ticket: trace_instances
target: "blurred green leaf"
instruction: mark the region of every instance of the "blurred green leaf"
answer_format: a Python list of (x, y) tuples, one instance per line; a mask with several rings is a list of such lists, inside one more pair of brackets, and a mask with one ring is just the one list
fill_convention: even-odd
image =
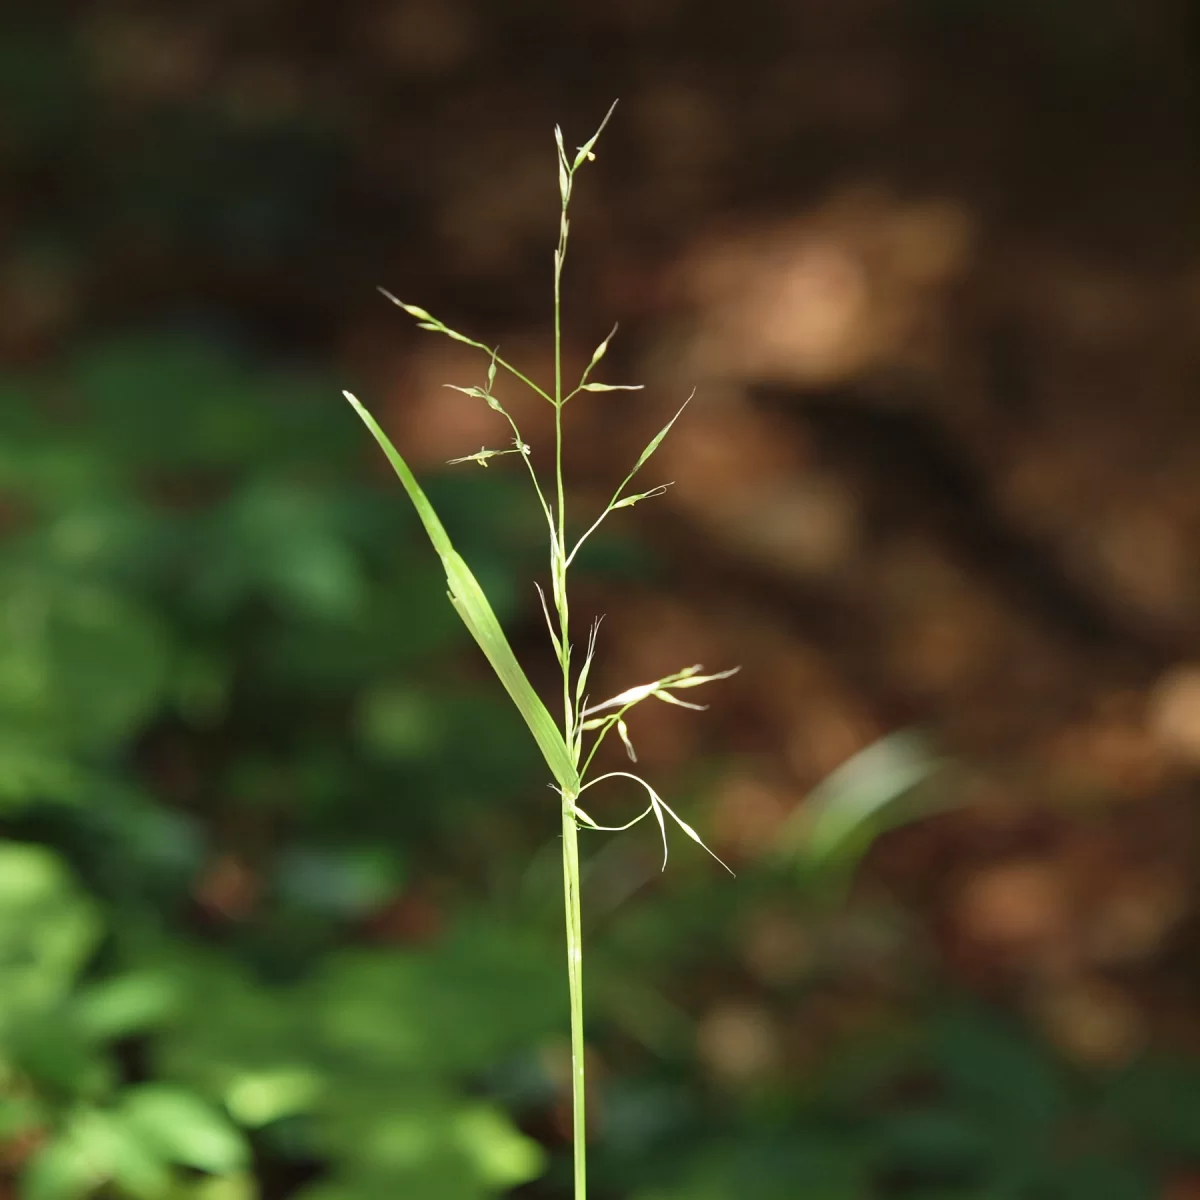
[(85, 1195), (111, 1183), (130, 1196), (147, 1198), (164, 1195), (171, 1180), (164, 1161), (119, 1114), (108, 1110), (86, 1108), (75, 1111), (57, 1137), (34, 1156), (22, 1179), (22, 1196), (28, 1200), (62, 1200)]
[(167, 1160), (219, 1175), (227, 1174), (246, 1165), (250, 1153), (245, 1141), (228, 1119), (199, 1097), (187, 1091), (162, 1084), (146, 1084), (125, 1089), (120, 1111), (125, 1123)]
[(31, 1159), (21, 1174), (19, 1185), (20, 1200), (70, 1200), (84, 1196), (108, 1180), (105, 1169), (108, 1164), (93, 1163), (86, 1153), (86, 1147), (70, 1134), (61, 1135), (42, 1147)]
[(910, 732), (887, 735), (858, 753), (830, 774), (813, 792), (781, 831), (777, 851), (779, 858), (799, 855), (809, 865), (856, 860), (885, 825), (913, 817), (911, 812), (888, 811), (903, 797), (934, 777), (945, 761), (935, 756), (922, 737)]
[(319, 1074), (310, 1067), (299, 1065), (247, 1071), (232, 1080), (225, 1090), (225, 1103), (232, 1115), (243, 1125), (255, 1128), (311, 1109), (323, 1090), (323, 1082)]
[(220, 613), (258, 595), (277, 605), (285, 612), (290, 609), (335, 620), (354, 616), (362, 604), (365, 584), (358, 562), (339, 523), (339, 514), (329, 501), (314, 491), (281, 482), (260, 481), (236, 494), (216, 515), (209, 533), (196, 597), (205, 608)]
[(75, 1021), (82, 1032), (91, 1038), (105, 1040), (123, 1037), (161, 1024), (175, 1012), (179, 999), (177, 984), (170, 974), (162, 970), (149, 969), (114, 976), (89, 984), (75, 995), (72, 1006)]
[(530, 1138), (519, 1133), (505, 1116), (492, 1106), (478, 1105), (458, 1110), (453, 1123), (453, 1138), (472, 1162), (481, 1181), (493, 1188), (510, 1188), (535, 1178), (544, 1170), (545, 1156), (539, 1145)]
[(113, 590), (79, 581), (58, 581), (45, 572), (5, 571), (0, 565), (0, 587), (6, 596), (4, 637), (0, 641), (0, 719), (12, 729), (50, 731), (68, 745), (102, 746), (130, 736), (149, 716), (162, 695), (168, 664), (168, 638), (155, 614)]
[(386, 759), (404, 760), (415, 757), (424, 757), (446, 745), (446, 731), (438, 706), (426, 689), (409, 684), (391, 684), (373, 688), (360, 698), (356, 721), (362, 743), (369, 750)]
[(101, 934), (100, 922), (92, 901), (82, 892), (59, 857), (45, 847), (0, 841), (0, 1046), (16, 1021), (54, 1009), (65, 998)]

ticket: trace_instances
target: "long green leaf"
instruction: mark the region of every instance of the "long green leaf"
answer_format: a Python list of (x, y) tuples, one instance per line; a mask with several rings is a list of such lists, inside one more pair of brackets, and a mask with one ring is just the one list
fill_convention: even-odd
[(354, 395), (344, 391), (346, 397), (381, 447), (408, 494), (444, 567), (453, 605), (492, 666), (529, 728), (559, 787), (575, 796), (579, 790), (578, 773), (562, 734), (521, 668), (486, 596), (472, 572), (453, 546), (440, 520), (407, 464), (379, 425)]

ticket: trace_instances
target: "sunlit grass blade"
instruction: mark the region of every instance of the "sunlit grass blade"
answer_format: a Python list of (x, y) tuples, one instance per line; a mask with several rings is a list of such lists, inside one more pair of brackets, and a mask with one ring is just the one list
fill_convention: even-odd
[(343, 395), (358, 414), (379, 445), (405, 489), (435, 549), (440, 556), (445, 556), (454, 550), (448, 535), (408, 465), (370, 413), (352, 393), (344, 390)]
[(699, 845), (729, 873), (735, 875), (732, 869), (717, 855), (707, 845), (696, 831), (676, 813), (660, 798), (659, 802), (664, 810), (671, 816), (686, 835)]
[(577, 712), (582, 710), (585, 700), (585, 693), (586, 685), (595, 653), (599, 627), (603, 618), (597, 617), (593, 622), (589, 632), (589, 636), (584, 661), (577, 678), (575, 691), (576, 707)]
[(563, 657), (562, 643), (553, 625), (548, 608), (544, 591), (539, 583), (535, 583), (535, 587), (539, 595), (542, 609), (551, 641), (555, 649), (556, 657), (561, 664)]
[(403, 302), (386, 288), (378, 287), (379, 293), (418, 321), (418, 327), (431, 332), (436, 332), (488, 354), (492, 363), (504, 369), (549, 403), (554, 403), (551, 396), (511, 364), (502, 358), (491, 348), (452, 329), (420, 307)]
[(674, 424), (690, 402), (694, 395), (694, 390), (681, 407), (659, 432), (655, 435), (643, 450), (626, 479), (625, 485), (631, 480), (659, 447)]
[[(864, 748), (829, 775), (813, 792), (781, 830), (778, 843), (780, 856), (796, 856), (815, 866), (840, 860), (853, 861), (879, 832), (900, 815), (911, 816), (901, 802), (915, 796), (949, 764), (915, 731), (900, 731), (888, 735)], [(931, 812), (945, 803), (941, 795), (921, 795), (921, 812)]]
[(645, 492), (628, 496), (623, 498), (612, 505), (612, 510), (633, 506), (644, 499), (656, 498), (665, 494), (670, 484), (660, 484)]
[(454, 550), (443, 558), (451, 588), (451, 598), (455, 608), (481, 648), (527, 724), (560, 788), (573, 794), (578, 788), (577, 771), (565, 741), (554, 720), (523, 672), (482, 589), (462, 558)]
[(738, 666), (708, 675), (698, 674), (703, 669), (699, 664), (682, 671), (665, 681), (665, 686), (677, 689), (701, 686), (706, 683), (729, 678), (738, 673), (742, 669)]
[(608, 832), (621, 832), (626, 831), (638, 823), (651, 813), (653, 805), (649, 805), (638, 816), (621, 825), (610, 826), (600, 825), (576, 804), (573, 808), (574, 815), (585, 827), (595, 831)]
[(709, 675), (701, 675), (702, 666), (697, 664), (652, 682), (632, 687), (605, 701), (588, 707), (581, 712), (582, 717), (589, 718), (602, 711), (614, 708), (624, 709), (652, 697), (687, 708), (703, 710), (706, 706), (683, 701), (672, 695), (669, 689), (687, 688), (700, 686), (706, 683), (727, 678), (737, 673), (741, 667), (735, 667)]
[[(663, 871), (668, 863), (668, 848), (664, 812), (672, 818), (685, 833), (732, 875), (732, 869), (711, 850), (696, 831), (666, 804), (652, 786), (641, 777), (630, 772), (614, 771), (600, 776), (586, 783), (581, 790), (585, 791), (592, 786), (609, 779), (622, 778), (632, 780), (646, 790), (650, 803), (649, 808), (628, 824), (613, 829), (627, 829), (652, 812), (659, 826), (664, 850)], [(595, 830), (608, 828), (595, 824), (590, 817), (585, 817), (585, 823)], [(575, 805), (576, 816), (583, 812)]]
[(635, 763), (637, 762), (637, 756), (630, 737), (627, 725), (623, 718), (617, 717), (615, 720), (615, 725), (619, 736), (626, 750), (628, 758)]
[(379, 444), (402, 483), (443, 563), (454, 607), (482, 650), (528, 726), (560, 788), (571, 793), (578, 791), (578, 775), (566, 742), (550, 714), (523, 672), (482, 589), (465, 562), (454, 548), (441, 522), (407, 464), (369, 412), (350, 392), (344, 392), (346, 397)]
[[(639, 500), (660, 493), (655, 489), (637, 496), (623, 500), (622, 494), (631, 481), (657, 449), (694, 395), (694, 389), (686, 401), (661, 430), (656, 434), (642, 451), (634, 465), (614, 493), (612, 498), (602, 513), (576, 542), (569, 554), (566, 561), (569, 566), (585, 542), (598, 527), (609, 513), (620, 507), (631, 506)], [(621, 388), (607, 385), (587, 384), (580, 387), (584, 390), (621, 390)]]

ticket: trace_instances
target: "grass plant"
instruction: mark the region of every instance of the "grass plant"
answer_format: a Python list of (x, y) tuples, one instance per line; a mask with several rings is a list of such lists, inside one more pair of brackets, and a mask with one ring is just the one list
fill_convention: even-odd
[[(560, 800), (572, 1059), (574, 1200), (586, 1197), (585, 1082), (579, 828), (619, 832), (653, 816), (662, 838), (664, 870), (667, 862), (667, 818), (711, 854), (697, 832), (674, 811), (645, 779), (630, 771), (614, 771), (588, 776), (599, 747), (614, 730), (632, 762), (637, 762), (626, 719), (631, 710), (649, 698), (695, 710), (704, 707), (678, 695), (734, 673), (737, 668), (704, 675), (699, 664), (624, 691), (608, 700), (592, 704), (586, 686), (596, 651), (599, 619), (592, 622), (582, 662), (575, 668), (567, 575), (581, 547), (611, 513), (664, 493), (665, 483), (637, 493), (628, 490), (685, 408), (688, 400), (647, 444), (602, 511), (576, 540), (569, 541), (563, 470), (563, 416), (566, 406), (582, 394), (641, 389), (641, 385), (611, 384), (592, 379), (608, 348), (617, 326), (598, 344), (578, 382), (568, 392), (563, 384), (561, 283), (568, 244), (570, 202), (578, 170), (595, 158), (594, 148), (613, 111), (611, 107), (595, 133), (570, 156), (566, 151), (560, 127), (555, 127), (561, 212), (557, 245), (553, 257), (554, 380), (552, 387), (540, 387), (493, 349), (451, 328), (423, 308), (403, 302), (382, 288), (383, 294), (417, 321), (420, 328), (471, 346), (488, 359), (484, 386), (445, 385), (485, 403), (508, 423), (512, 444), (502, 449), (484, 449), (449, 461), (484, 465), (499, 455), (518, 455), (525, 465), (548, 529), (550, 598), (537, 586), (562, 681), (562, 725), (555, 720), (521, 668), (482, 588), (454, 546), (411, 469), (367, 409), (349, 391), (344, 394), (379, 444), (407, 492), (444, 567), (452, 604), (487, 658), (526, 723), (547, 764)], [(544, 485), (534, 467), (531, 448), (492, 389), (500, 370), (511, 375), (554, 409), (553, 471)], [(616, 826), (600, 826), (579, 804), (584, 791), (615, 778), (631, 782), (643, 790), (647, 806), (629, 822)]]

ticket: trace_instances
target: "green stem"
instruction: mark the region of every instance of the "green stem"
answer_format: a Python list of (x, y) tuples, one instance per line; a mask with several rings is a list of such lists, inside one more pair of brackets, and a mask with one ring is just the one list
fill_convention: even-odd
[(580, 881), (577, 826), (572, 810), (574, 798), (564, 795), (562, 818), (564, 893), (566, 916), (568, 971), (570, 1000), (573, 1118), (574, 1200), (586, 1200), (585, 1047), (584, 1043), (582, 966), (583, 960), (580, 896)]
[[(573, 1159), (574, 1169), (574, 1200), (586, 1200), (585, 1045), (583, 1019), (583, 962), (578, 831), (573, 805), (578, 796), (564, 791), (562, 814), (563, 867), (571, 1031)], [(568, 746), (574, 746), (576, 717), (571, 700), (571, 688), (565, 506), (562, 445), (562, 410), (564, 403), (562, 380), (561, 282), (567, 239), (567, 208), (570, 194), (569, 181), (563, 193), (559, 242), (555, 257), (554, 282), (554, 351), (555, 461), (557, 548), (552, 566), (557, 577), (555, 590), (559, 608), (563, 677), (564, 736)]]
[(564, 715), (564, 737), (569, 747), (572, 743), (575, 719), (571, 702), (570, 678), (569, 612), (566, 585), (567, 567), (565, 537), (565, 496), (563, 476), (562, 427), (563, 390), (562, 385), (561, 282), (567, 242), (567, 210), (569, 199), (569, 184), (563, 194), (559, 238), (554, 258), (553, 317), (554, 349), (555, 463), (557, 542), (551, 565), (556, 577), (555, 595), (560, 619), (560, 641), (562, 648)]

